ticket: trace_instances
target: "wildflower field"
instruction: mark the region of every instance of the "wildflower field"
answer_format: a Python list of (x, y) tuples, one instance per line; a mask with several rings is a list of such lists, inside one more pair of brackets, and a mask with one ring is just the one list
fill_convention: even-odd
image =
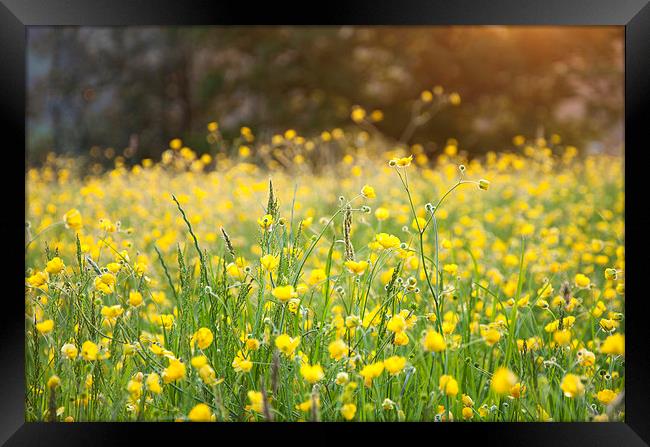
[(468, 160), (460, 142), (450, 139), (431, 155), (420, 145), (394, 145), (378, 134), (373, 125), (382, 112), (352, 111), (356, 128), (328, 130), (319, 135), (302, 137), (292, 130), (263, 139), (246, 127), (233, 141), (224, 141), (216, 122), (206, 126), (211, 152), (197, 153), (175, 138), (160, 159), (131, 164), (107, 151), (103, 156), (114, 158), (111, 170), (52, 155), (44, 165), (27, 171), (25, 315), (27, 421), (620, 421), (624, 419), (625, 360), (624, 339), (624, 193), (622, 156), (587, 155), (553, 135), (542, 138), (514, 137), (512, 147)]

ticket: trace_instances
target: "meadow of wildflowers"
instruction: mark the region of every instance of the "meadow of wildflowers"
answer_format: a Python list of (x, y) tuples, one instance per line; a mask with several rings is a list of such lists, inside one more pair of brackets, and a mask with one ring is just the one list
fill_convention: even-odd
[[(210, 153), (199, 154), (175, 138), (160, 159), (129, 166), (118, 155), (111, 170), (81, 168), (77, 160), (54, 157), (27, 172), (25, 309), (27, 421), (621, 421), (624, 417), (625, 362), (624, 321), (625, 280), (623, 158), (610, 155), (585, 155), (556, 136), (514, 137), (512, 147), (470, 160), (454, 138), (432, 155), (420, 145), (399, 145), (380, 136), (372, 123), (382, 119), (382, 112), (354, 108), (351, 115), (356, 128), (327, 130), (316, 136), (302, 136), (292, 129), (261, 142), (248, 127), (233, 141), (224, 141), (216, 121), (206, 126)], [(432, 102), (459, 105), (460, 97), (435, 91), (422, 94), (415, 118)]]

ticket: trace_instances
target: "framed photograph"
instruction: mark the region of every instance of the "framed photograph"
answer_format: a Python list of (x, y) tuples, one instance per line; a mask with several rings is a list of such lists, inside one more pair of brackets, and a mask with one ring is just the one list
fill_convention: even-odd
[[(24, 146), (25, 157), (9, 164), (2, 179), (9, 212), (1, 220), (10, 261), (2, 319), (2, 440), (6, 445), (134, 443), (224, 439), (222, 433), (247, 441), (251, 434), (274, 439), (289, 433), (301, 443), (363, 434), (364, 438), (416, 433), (431, 440), (498, 440), (498, 445), (648, 445), (650, 413), (647, 304), (643, 288), (647, 260), (644, 164), (650, 84), (650, 11), (647, 0), (511, 1), (329, 2), (312, 11), (286, 6), (201, 1), (1, 0), (0, 90), (3, 103), (7, 156)], [(23, 250), (26, 259), (21, 273), (13, 257)]]

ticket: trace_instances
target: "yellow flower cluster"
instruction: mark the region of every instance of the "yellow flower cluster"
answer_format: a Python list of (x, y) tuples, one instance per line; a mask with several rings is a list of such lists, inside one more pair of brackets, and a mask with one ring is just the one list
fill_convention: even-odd
[[(244, 128), (231, 155), (216, 151), (200, 155), (175, 138), (159, 161), (145, 160), (132, 166), (118, 156), (112, 169), (85, 177), (76, 162), (52, 156), (42, 167), (28, 169), (28, 236), (25, 283), (28, 420), (41, 420), (52, 399), (61, 409), (59, 420), (308, 420), (377, 421), (432, 420), (511, 421), (622, 420), (624, 414), (625, 300), (624, 198), (621, 158), (609, 155), (580, 155), (558, 138), (516, 139), (517, 150), (468, 159), (458, 140), (448, 140), (439, 154), (426, 152), (421, 144), (394, 148), (365, 131), (329, 130), (309, 139), (290, 129), (265, 143), (257, 140), (250, 128)], [(460, 105), (460, 96), (435, 90), (423, 92), (418, 103)], [(381, 112), (353, 108), (352, 121), (363, 127), (382, 120)], [(341, 156), (335, 164), (310, 164), (311, 155), (321, 150)], [(208, 124), (208, 141), (223, 141), (217, 122)]]

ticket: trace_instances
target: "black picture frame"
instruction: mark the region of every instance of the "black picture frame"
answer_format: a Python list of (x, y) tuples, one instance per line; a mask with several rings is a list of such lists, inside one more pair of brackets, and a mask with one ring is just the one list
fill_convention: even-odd
[(196, 442), (197, 436), (205, 436), (213, 443), (226, 442), (224, 431), (230, 436), (242, 436), (239, 442), (249, 442), (251, 434), (272, 437), (285, 436), (283, 442), (309, 442), (304, 436), (320, 441), (343, 442), (355, 430), (377, 438), (392, 434), (408, 442), (415, 439), (416, 432), (427, 442), (459, 442), (472, 437), (483, 445), (595, 445), (640, 446), (650, 444), (650, 374), (648, 297), (643, 288), (648, 274), (647, 247), (647, 225), (650, 221), (644, 201), (648, 188), (642, 154), (647, 145), (648, 113), (650, 105), (650, 6), (646, 0), (442, 0), (385, 2), (373, 1), (330, 1), (320, 4), (280, 5), (275, 2), (255, 3), (242, 1), (164, 0), (0, 0), (0, 90), (3, 136), (16, 137), (13, 147), (4, 147), (3, 155), (16, 154), (25, 143), (26, 75), (26, 28), (32, 26), (81, 25), (96, 26), (153, 25), (304, 24), (335, 25), (348, 24), (371, 25), (616, 25), (625, 27), (625, 172), (627, 241), (626, 246), (626, 328), (628, 343), (626, 361), (626, 411), (624, 423), (564, 423), (400, 424), (292, 424), (290, 428), (282, 424), (209, 424), (25, 423), (24, 418), (24, 311), (22, 278), (24, 271), (15, 259), (24, 247), (19, 209), (25, 210), (20, 178), (25, 172), (25, 158), (8, 163), (3, 157), (4, 172), (1, 176), (4, 209), (0, 213), (0, 227), (8, 268), (4, 270), (5, 294), (0, 314), (0, 441), (10, 445), (117, 445), (136, 441), (138, 434), (147, 443)]

